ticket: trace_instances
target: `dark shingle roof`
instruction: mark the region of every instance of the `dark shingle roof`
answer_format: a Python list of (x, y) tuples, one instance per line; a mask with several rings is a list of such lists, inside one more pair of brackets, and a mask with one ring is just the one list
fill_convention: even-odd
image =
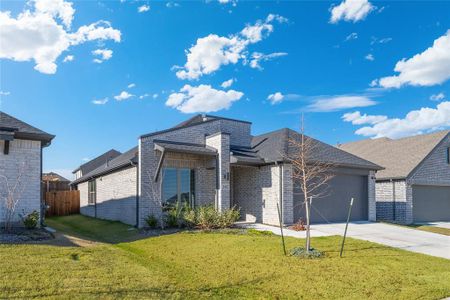
[[(252, 141), (252, 149), (256, 151), (257, 155), (264, 159), (267, 162), (283, 161), (287, 157), (292, 156), (295, 150), (290, 141), (295, 140), (299, 141), (301, 137), (300, 133), (290, 129), (286, 128), (254, 137)], [(379, 170), (383, 168), (371, 162), (317, 140), (305, 135), (305, 138), (310, 141), (314, 148), (314, 152), (311, 158), (312, 161), (324, 162), (333, 164), (339, 166), (368, 169), (371, 170)]]
[(251, 124), (251, 122), (223, 117), (208, 115), (199, 114), (189, 119), (178, 124), (171, 128), (142, 135), (141, 134), (141, 138), (149, 137), (163, 133), (169, 132), (184, 128), (198, 125), (203, 123), (210, 122), (218, 120), (227, 120), (244, 123)]
[(138, 145), (120, 155), (107, 162), (105, 162), (97, 168), (85, 174), (81, 177), (72, 182), (71, 184), (77, 184), (89, 180), (93, 178), (111, 173), (114, 171), (130, 166), (137, 164), (138, 160)]
[(79, 170), (81, 170), (83, 175), (88, 173), (90, 172), (109, 161), (117, 157), (122, 154), (120, 152), (114, 149), (112, 149), (108, 151), (89, 161), (83, 164), (73, 171), (72, 173), (76, 173)]
[(14, 133), (14, 138), (22, 139), (37, 140), (43, 142), (43, 146), (48, 146), (52, 140), (55, 136), (47, 133), (22, 121), (15, 118), (1, 111), (0, 112), (0, 131), (4, 133)]
[(154, 140), (155, 147), (159, 147), (172, 152), (183, 153), (199, 154), (208, 155), (216, 155), (217, 151), (215, 149), (211, 149), (201, 144), (186, 143), (161, 140)]
[(368, 139), (350, 143), (339, 145), (339, 148), (371, 161), (385, 168), (385, 169), (377, 173), (377, 179), (406, 178), (450, 132), (446, 130), (423, 135), (419, 135), (398, 139), (381, 138), (375, 139)]

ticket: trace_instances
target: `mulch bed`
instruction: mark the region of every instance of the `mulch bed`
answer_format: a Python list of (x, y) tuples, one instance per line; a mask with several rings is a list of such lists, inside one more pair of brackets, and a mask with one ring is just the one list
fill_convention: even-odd
[(18, 228), (14, 228), (9, 231), (5, 231), (4, 229), (0, 229), (0, 243), (5, 243), (9, 244), (12, 243), (16, 244), (34, 242), (54, 239), (54, 235), (44, 229), (38, 228), (34, 229)]

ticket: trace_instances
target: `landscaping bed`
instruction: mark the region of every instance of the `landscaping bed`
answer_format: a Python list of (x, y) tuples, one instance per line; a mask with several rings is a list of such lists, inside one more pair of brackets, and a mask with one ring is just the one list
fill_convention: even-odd
[(7, 231), (0, 229), (0, 243), (24, 243), (41, 241), (50, 240), (54, 238), (53, 234), (41, 228), (30, 229), (22, 228), (13, 228)]

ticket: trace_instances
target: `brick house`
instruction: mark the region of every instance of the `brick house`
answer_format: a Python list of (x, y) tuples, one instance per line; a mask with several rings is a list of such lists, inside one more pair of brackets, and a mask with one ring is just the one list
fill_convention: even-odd
[(35, 210), (41, 213), (41, 185), (42, 163), (42, 148), (49, 146), (54, 136), (47, 133), (13, 117), (5, 113), (0, 111), (0, 217), (0, 224), (5, 221), (5, 213), (4, 200), (8, 192), (7, 183), (11, 186), (17, 185), (15, 192), (15, 196), (19, 201), (15, 211), (14, 222), (19, 222), (19, 213), (23, 213), (27, 214)]
[[(285, 224), (290, 224), (305, 216), (299, 190), (292, 177), (292, 167), (285, 159), (292, 147), (288, 147), (290, 139), (300, 137), (297, 132), (287, 129), (283, 129), (257, 136), (251, 136), (251, 122), (207, 115), (198, 115), (169, 129), (144, 135), (138, 139), (138, 146), (110, 160), (105, 160), (101, 166), (83, 175), (71, 183), (80, 190), (80, 205), (82, 214), (105, 219), (116, 220), (140, 227), (145, 226), (145, 218), (150, 215), (160, 216), (163, 206), (177, 202), (187, 203), (192, 206), (213, 205), (220, 211), (234, 207), (240, 208), (242, 220), (272, 224), (278, 224), (277, 203), (282, 207), (282, 219)], [(375, 220), (375, 187), (374, 174), (380, 167), (370, 162), (324, 143), (314, 140), (318, 145), (317, 159), (334, 163), (336, 175), (331, 183), (329, 197), (312, 202), (314, 208), (312, 218), (313, 222), (341, 221), (345, 220), (350, 198), (355, 197), (353, 220)]]
[(356, 142), (340, 145), (339, 148), (371, 161), (385, 168), (376, 174), (376, 197), (377, 219), (408, 224), (416, 222), (450, 221), (450, 131), (441, 131), (433, 133), (398, 139), (381, 138), (364, 140)]

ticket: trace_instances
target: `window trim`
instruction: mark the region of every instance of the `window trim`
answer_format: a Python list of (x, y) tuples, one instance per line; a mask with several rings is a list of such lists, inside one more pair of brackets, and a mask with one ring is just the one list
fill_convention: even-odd
[(165, 167), (162, 169), (161, 184), (161, 202), (163, 209), (170, 207), (165, 199), (164, 190), (164, 178), (166, 174), (167, 169), (175, 170), (176, 174), (176, 179), (177, 203), (181, 203), (181, 176), (182, 170), (189, 170), (189, 198), (188, 203), (191, 208), (195, 207), (195, 173), (196, 173), (194, 168), (189, 168), (169, 167)]
[(93, 206), (91, 205), (96, 205), (96, 199), (97, 201), (96, 194), (97, 191), (96, 186), (96, 180), (94, 179), (89, 181), (88, 182), (88, 205)]

